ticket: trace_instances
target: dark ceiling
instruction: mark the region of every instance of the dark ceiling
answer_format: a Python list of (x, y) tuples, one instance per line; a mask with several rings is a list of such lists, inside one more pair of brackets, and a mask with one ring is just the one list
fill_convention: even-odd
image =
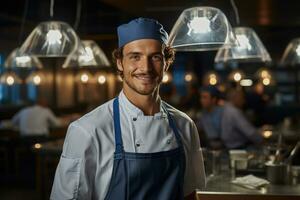
[[(67, 21), (73, 27), (76, 20), (76, 11), (79, 1), (81, 2), (81, 15), (77, 32), (82, 39), (91, 39), (95, 40), (107, 50), (111, 50), (117, 44), (115, 31), (118, 25), (131, 19), (138, 16), (157, 18), (169, 32), (182, 11), (187, 8), (197, 6), (213, 6), (222, 10), (231, 22), (232, 26), (236, 26), (235, 17), (232, 7), (229, 0), (146, 0), (55, 0), (53, 20)], [(240, 25), (252, 27), (260, 37), (274, 59), (278, 60), (287, 44), (292, 39), (300, 36), (300, 1), (290, 0), (235, 0), (240, 16)], [(50, 0), (2, 0), (0, 10), (0, 53), (6, 56), (9, 52), (21, 44), (31, 31), (39, 22), (50, 20), (49, 10), (50, 4)], [(24, 21), (24, 27), (22, 30), (22, 21)]]

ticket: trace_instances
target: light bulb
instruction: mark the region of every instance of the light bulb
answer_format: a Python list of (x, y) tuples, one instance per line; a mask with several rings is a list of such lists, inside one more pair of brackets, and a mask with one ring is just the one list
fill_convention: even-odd
[(17, 66), (22, 66), (20, 67), (25, 66), (27, 65), (23, 65), (31, 61), (31, 58), (28, 56), (18, 56), (20, 57), (16, 57), (16, 62)]
[(100, 84), (104, 84), (106, 81), (106, 79), (104, 75), (99, 75), (98, 78), (98, 83)]
[(47, 38), (48, 43), (51, 44), (57, 44), (55, 43), (61, 44), (61, 40), (62, 36), (61, 32), (58, 30), (49, 30), (46, 36)]
[(186, 74), (185, 77), (185, 81), (188, 82), (192, 81), (193, 78), (191, 74)]
[(209, 80), (209, 84), (212, 85), (216, 85), (217, 83), (217, 79), (215, 78), (210, 78)]
[(214, 74), (210, 74), (209, 77), (211, 79), (216, 79), (216, 75)]
[(85, 63), (89, 62), (94, 59), (94, 57), (92, 49), (89, 47), (85, 47), (85, 51), (84, 55), (80, 55), (79, 58), (79, 62), (83, 62)]
[(242, 49), (246, 49), (251, 50), (252, 48), (249, 42), (249, 39), (245, 36), (247, 35), (241, 35), (237, 34), (236, 37), (238, 41), (239, 45), (236, 47)]
[(272, 135), (273, 134), (272, 131), (268, 130), (264, 131), (263, 132), (263, 137), (266, 138), (270, 138)]
[(37, 143), (33, 146), (37, 149), (41, 148), (42, 145), (39, 143)]
[(240, 81), (242, 77), (240, 73), (238, 72), (236, 72), (233, 77), (234, 81), (239, 82)]
[(298, 45), (296, 49), (296, 52), (299, 57), (300, 55), (300, 45)]
[(41, 82), (41, 77), (39, 75), (35, 75), (33, 78), (33, 82), (35, 85), (39, 85)]
[(84, 73), (85, 74), (82, 74), (80, 78), (81, 80), (81, 82), (86, 83), (88, 82), (89, 78), (89, 76), (88, 75)]
[(167, 83), (169, 80), (170, 79), (168, 74), (164, 74), (162, 82), (165, 83)]
[(6, 83), (9, 85), (13, 85), (15, 81), (14, 79), (15, 78), (9, 75), (6, 79)]
[(190, 31), (189, 29), (188, 35), (190, 35), (190, 32), (199, 33), (207, 33), (211, 31), (210, 24), (210, 20), (206, 17), (196, 17), (194, 18), (190, 21), (188, 25), (189, 25)]
[(261, 72), (261, 78), (269, 78), (270, 76), (269, 72), (265, 70), (264, 70), (262, 71)]
[(270, 84), (271, 80), (268, 78), (264, 78), (263, 81), (262, 81), (265, 86), (271, 85)]
[(250, 79), (244, 79), (240, 81), (240, 85), (243, 86), (252, 86), (253, 85), (253, 81)]

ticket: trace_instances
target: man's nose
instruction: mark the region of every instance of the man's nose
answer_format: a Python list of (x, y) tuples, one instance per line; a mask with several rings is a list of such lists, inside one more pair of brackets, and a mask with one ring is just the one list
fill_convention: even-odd
[(153, 64), (151, 58), (147, 57), (146, 56), (143, 60), (142, 66), (142, 70), (145, 72), (148, 72), (153, 70)]

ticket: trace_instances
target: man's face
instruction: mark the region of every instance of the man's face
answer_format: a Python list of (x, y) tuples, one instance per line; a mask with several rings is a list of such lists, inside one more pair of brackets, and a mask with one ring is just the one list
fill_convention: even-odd
[(204, 91), (202, 91), (200, 95), (200, 99), (202, 107), (203, 107), (203, 109), (209, 110), (214, 106), (216, 105), (216, 98), (211, 96), (212, 95), (208, 92)]
[(124, 82), (123, 89), (132, 92), (137, 93), (141, 95), (149, 95), (158, 90), (160, 84), (162, 80), (163, 75), (167, 68), (163, 53), (163, 48), (162, 44), (158, 41), (153, 39), (141, 39), (129, 43), (124, 46), (123, 51), (123, 59), (117, 59), (118, 70), (123, 71), (123, 80)]

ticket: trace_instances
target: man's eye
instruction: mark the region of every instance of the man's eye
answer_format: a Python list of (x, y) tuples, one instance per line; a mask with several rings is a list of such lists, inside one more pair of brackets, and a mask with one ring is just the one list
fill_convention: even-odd
[(155, 55), (151, 58), (155, 61), (162, 61), (162, 59), (163, 59), (161, 55)]
[(130, 59), (133, 60), (139, 60), (140, 58), (140, 56), (138, 55), (134, 55), (130, 56)]

